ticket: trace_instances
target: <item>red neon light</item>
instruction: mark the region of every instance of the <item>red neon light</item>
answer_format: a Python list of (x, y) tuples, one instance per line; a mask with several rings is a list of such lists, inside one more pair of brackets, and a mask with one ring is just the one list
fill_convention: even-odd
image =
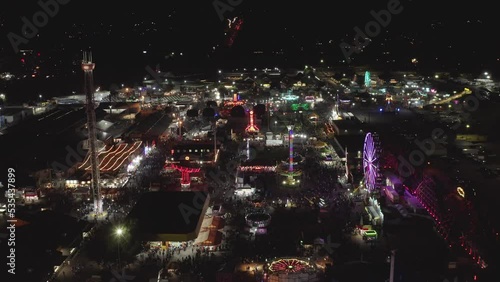
[(259, 128), (258, 127), (254, 125), (254, 112), (252, 111), (250, 111), (250, 123), (245, 130), (247, 131), (245, 132), (258, 132), (259, 130)]
[(190, 185), (191, 181), (190, 174), (200, 172), (200, 168), (190, 168), (179, 166), (172, 164), (170, 167), (177, 170), (181, 172), (182, 177), (181, 178), (181, 184), (184, 185)]

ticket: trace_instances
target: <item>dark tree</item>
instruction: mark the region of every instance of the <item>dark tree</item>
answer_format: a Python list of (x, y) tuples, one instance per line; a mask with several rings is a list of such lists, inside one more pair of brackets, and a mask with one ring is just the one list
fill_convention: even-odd
[(216, 113), (214, 109), (209, 107), (204, 109), (203, 110), (202, 114), (203, 118), (208, 119), (212, 119), (214, 118)]
[(207, 108), (217, 108), (217, 103), (214, 101), (207, 101), (206, 104)]
[(187, 111), (186, 114), (187, 116), (191, 118), (195, 118), (198, 117), (198, 113), (199, 114), (197, 109), (191, 109)]
[(263, 104), (258, 104), (253, 107), (253, 112), (254, 110), (255, 116), (259, 119), (261, 119), (266, 113), (266, 106)]
[(241, 106), (236, 106), (232, 108), (230, 112), (231, 117), (237, 117), (241, 118), (246, 117), (246, 113), (245, 109)]

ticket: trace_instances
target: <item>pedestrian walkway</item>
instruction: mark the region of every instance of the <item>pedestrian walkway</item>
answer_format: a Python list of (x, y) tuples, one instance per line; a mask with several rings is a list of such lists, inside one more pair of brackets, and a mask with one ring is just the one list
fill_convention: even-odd
[(54, 281), (61, 282), (65, 282), (84, 281), (92, 276), (100, 273), (103, 269), (97, 263), (89, 260), (83, 256), (76, 254), (71, 260), (67, 260), (57, 271)]

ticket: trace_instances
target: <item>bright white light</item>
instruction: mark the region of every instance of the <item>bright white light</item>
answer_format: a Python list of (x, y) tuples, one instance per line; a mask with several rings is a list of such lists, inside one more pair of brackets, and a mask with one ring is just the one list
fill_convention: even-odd
[(116, 229), (116, 235), (118, 236), (122, 236), (124, 232), (123, 228), (120, 227)]

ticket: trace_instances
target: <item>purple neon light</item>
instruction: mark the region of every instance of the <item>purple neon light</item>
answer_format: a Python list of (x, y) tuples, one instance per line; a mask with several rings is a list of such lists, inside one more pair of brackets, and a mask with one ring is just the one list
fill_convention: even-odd
[(377, 174), (378, 164), (378, 159), (376, 151), (376, 146), (374, 143), (373, 137), (371, 133), (368, 133), (365, 138), (364, 146), (363, 163), (364, 172), (365, 180), (365, 185), (368, 190), (371, 191), (375, 188)]
[(293, 172), (293, 130), (290, 130), (289, 133), (289, 172)]

